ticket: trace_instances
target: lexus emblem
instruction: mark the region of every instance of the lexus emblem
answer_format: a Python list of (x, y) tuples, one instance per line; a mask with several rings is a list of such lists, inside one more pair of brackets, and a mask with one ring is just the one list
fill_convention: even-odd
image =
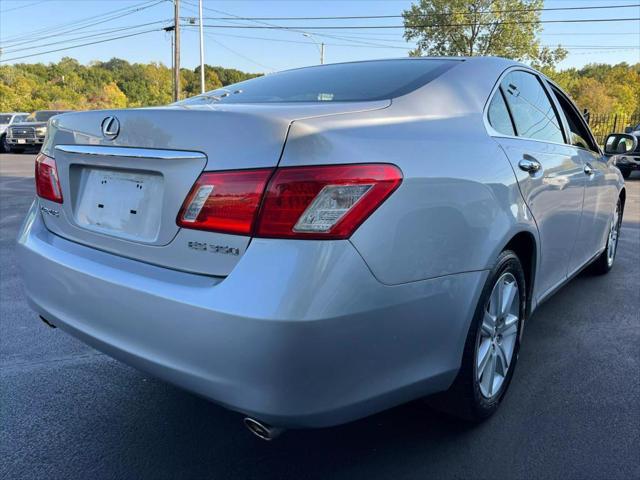
[(113, 140), (118, 136), (120, 128), (120, 124), (118, 119), (114, 116), (108, 116), (102, 121), (101, 126), (102, 133), (104, 138), (108, 140)]

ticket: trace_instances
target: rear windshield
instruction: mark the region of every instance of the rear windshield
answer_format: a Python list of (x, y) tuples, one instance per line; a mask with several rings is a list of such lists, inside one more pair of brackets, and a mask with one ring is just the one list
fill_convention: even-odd
[(66, 112), (64, 111), (41, 111), (30, 114), (27, 118), (27, 122), (44, 122), (48, 121), (51, 117)]
[(461, 60), (443, 59), (400, 59), (325, 65), (291, 70), (259, 77), (241, 82), (194, 97), (177, 103), (183, 105), (212, 102), (227, 103), (268, 103), (291, 102), (345, 102), (370, 101), (394, 98), (410, 92), (428, 83), (459, 62)]

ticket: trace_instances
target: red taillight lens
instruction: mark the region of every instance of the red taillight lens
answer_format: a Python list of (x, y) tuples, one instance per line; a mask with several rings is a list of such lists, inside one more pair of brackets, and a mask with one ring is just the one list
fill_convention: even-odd
[(335, 239), (348, 238), (358, 227), (402, 182), (402, 173), (396, 166), (387, 164), (370, 164), (368, 165), (353, 165), (294, 167), (278, 169), (269, 183), (256, 228), (256, 236), (261, 237)]
[(35, 171), (35, 178), (37, 195), (42, 198), (58, 203), (63, 203), (63, 199), (57, 172), (56, 164), (54, 159), (41, 153), (36, 156)]
[(243, 235), (250, 235), (262, 196), (268, 179), (272, 173), (273, 169), (253, 170), (203, 173), (192, 188), (179, 213), (177, 221), (178, 225), (186, 228), (206, 230)]
[(179, 213), (177, 222), (180, 227), (260, 237), (326, 239), (347, 239), (358, 227), (402, 182), (402, 173), (396, 166), (387, 164), (370, 164), (366, 165), (352, 165), (297, 167), (270, 169), (203, 173), (192, 188)]

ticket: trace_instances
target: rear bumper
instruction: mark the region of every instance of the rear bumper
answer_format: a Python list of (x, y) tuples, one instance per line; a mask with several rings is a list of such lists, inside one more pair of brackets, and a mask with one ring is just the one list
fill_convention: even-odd
[(229, 277), (222, 279), (183, 273), (134, 261), (70, 242), (47, 231), (34, 202), (18, 238), (19, 263), (30, 304), (39, 314), (87, 343), (124, 362), (243, 413), (282, 427), (317, 427), (343, 423), (448, 387), (458, 371), (466, 331), (487, 272), (472, 272), (390, 287), (377, 282), (349, 241), (255, 240)]

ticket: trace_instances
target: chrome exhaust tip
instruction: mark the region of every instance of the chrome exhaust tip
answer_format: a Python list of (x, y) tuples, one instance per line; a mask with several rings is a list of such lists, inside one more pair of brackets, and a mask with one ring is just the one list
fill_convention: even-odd
[(266, 441), (271, 441), (278, 437), (284, 432), (283, 428), (274, 427), (263, 423), (255, 419), (247, 417), (242, 421), (249, 431), (259, 438)]

